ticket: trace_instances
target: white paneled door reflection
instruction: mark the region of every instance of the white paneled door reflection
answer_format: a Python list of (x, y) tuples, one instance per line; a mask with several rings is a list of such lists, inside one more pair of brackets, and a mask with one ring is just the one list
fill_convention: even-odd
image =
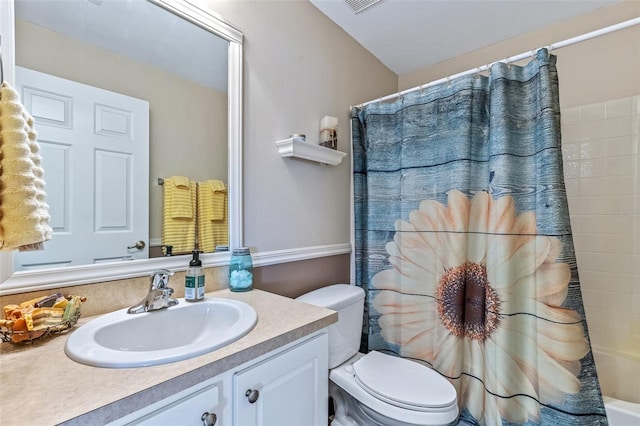
[(54, 233), (52, 240), (46, 243), (43, 251), (15, 253), (14, 270), (22, 270), (123, 261), (148, 257), (148, 244), (144, 249), (130, 248), (138, 241), (148, 242), (149, 140), (149, 103), (145, 101), (16, 66), (16, 83), (24, 105), (34, 118), (45, 171), (47, 201), (50, 206), (51, 222)]

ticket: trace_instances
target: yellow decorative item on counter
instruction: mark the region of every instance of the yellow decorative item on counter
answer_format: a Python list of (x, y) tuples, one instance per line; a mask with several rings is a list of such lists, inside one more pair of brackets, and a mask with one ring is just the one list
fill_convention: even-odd
[(86, 297), (71, 295), (65, 297), (60, 292), (48, 296), (40, 297), (23, 302), (18, 305), (7, 305), (3, 308), (5, 320), (0, 320), (0, 340), (5, 342), (18, 343), (26, 343), (68, 330), (76, 324), (81, 314), (81, 303), (86, 301)]

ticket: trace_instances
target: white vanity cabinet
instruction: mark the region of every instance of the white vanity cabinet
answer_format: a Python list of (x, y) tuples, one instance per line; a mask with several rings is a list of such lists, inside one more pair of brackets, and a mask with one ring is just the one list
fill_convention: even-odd
[(233, 410), (234, 424), (238, 426), (253, 425), (276, 426), (326, 425), (328, 416), (328, 342), (326, 333), (316, 337), (239, 371), (234, 374), (233, 383), (234, 395), (233, 402), (234, 406)]
[[(209, 426), (213, 424), (219, 426), (326, 426), (328, 417), (328, 338), (325, 331), (320, 331), (272, 351), (244, 364), (173, 395), (110, 423), (109, 426), (139, 425), (170, 426)], [(202, 419), (206, 412), (215, 415)]]

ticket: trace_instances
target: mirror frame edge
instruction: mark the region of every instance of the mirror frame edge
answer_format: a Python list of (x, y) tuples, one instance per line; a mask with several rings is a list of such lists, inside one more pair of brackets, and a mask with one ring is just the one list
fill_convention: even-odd
[[(243, 94), (242, 90), (243, 72), (243, 34), (213, 11), (203, 9), (186, 0), (147, 0), (229, 41), (228, 58), (228, 169), (229, 245), (230, 251), (223, 253), (211, 253), (200, 256), (204, 267), (224, 266), (229, 262), (231, 250), (242, 245), (243, 239), (243, 193), (243, 151), (242, 128)], [(162, 257), (99, 265), (82, 265), (67, 269), (38, 270), (13, 273), (12, 252), (0, 252), (0, 295), (11, 294), (55, 288), (146, 276), (156, 269), (163, 268), (175, 271), (187, 269), (189, 256)], [(1, 0), (0, 5), (0, 48), (4, 80), (15, 85), (14, 73), (15, 67), (15, 17), (13, 0)]]

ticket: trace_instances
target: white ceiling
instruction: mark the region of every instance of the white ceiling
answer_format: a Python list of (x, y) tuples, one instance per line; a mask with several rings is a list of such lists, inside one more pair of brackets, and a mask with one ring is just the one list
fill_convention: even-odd
[(619, 1), (615, 0), (405, 0), (383, 0), (356, 14), (345, 0), (310, 0), (314, 5), (355, 39), (395, 73), (402, 75), (443, 61), (591, 11)]

